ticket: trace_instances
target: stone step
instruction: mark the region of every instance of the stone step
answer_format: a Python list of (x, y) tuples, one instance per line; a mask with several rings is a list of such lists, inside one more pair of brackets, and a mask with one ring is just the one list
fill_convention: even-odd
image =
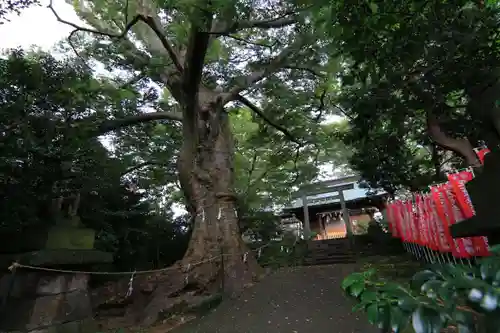
[(336, 240), (334, 241), (315, 241), (309, 242), (308, 247), (308, 249), (329, 248), (339, 248), (350, 247), (350, 243), (347, 241), (341, 240), (343, 241)]
[(304, 261), (304, 265), (312, 266), (313, 265), (319, 265), (338, 264), (349, 263), (353, 263), (357, 260), (352, 256), (336, 256), (338, 257), (320, 258), (306, 258)]
[(346, 252), (350, 252), (354, 251), (349, 247), (343, 246), (339, 247), (335, 247), (317, 248), (309, 249), (307, 250), (311, 253), (320, 252), (322, 253), (327, 252), (334, 252), (341, 253)]
[(356, 252), (354, 252), (347, 249), (346, 250), (342, 250), (326, 251), (310, 251), (305, 255), (308, 256), (327, 256), (346, 255), (352, 255)]
[(321, 253), (329, 252), (333, 253), (337, 252), (338, 253), (348, 252), (352, 252), (351, 248), (347, 247), (332, 247), (330, 248), (316, 248), (308, 249), (309, 252), (314, 253), (316, 252)]
[(335, 243), (317, 244), (309, 244), (308, 248), (309, 247), (311, 249), (323, 248), (328, 247), (336, 247), (349, 246), (349, 243), (345, 242), (341, 242), (343, 243)]

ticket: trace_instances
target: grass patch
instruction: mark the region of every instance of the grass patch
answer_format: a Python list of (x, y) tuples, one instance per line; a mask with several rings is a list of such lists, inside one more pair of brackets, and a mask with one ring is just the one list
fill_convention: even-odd
[(376, 269), (376, 279), (387, 281), (391, 281), (403, 284), (403, 285), (407, 286), (413, 275), (422, 270), (425, 269), (425, 264), (415, 260), (411, 256), (404, 254), (405, 255), (383, 256), (373, 256), (362, 259), (362, 271), (365, 271), (369, 269)]

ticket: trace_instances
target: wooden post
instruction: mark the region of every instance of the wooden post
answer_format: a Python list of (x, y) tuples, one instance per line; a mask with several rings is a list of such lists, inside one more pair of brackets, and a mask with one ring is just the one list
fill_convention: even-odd
[(349, 214), (349, 211), (346, 206), (344, 195), (342, 190), (339, 190), (339, 197), (343, 214), (343, 218), (346, 226), (347, 236), (352, 239), (353, 233), (351, 222)]
[(305, 240), (309, 240), (309, 238), (311, 234), (310, 224), (309, 215), (308, 205), (307, 196), (308, 195), (304, 194), (302, 196), (302, 201), (304, 217), (304, 236)]

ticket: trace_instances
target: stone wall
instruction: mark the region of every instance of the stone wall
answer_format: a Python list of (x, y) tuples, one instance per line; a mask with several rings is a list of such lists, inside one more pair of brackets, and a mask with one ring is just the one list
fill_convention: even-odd
[(42, 272), (27, 272), (19, 271), (13, 276), (5, 275), (0, 278), (0, 298), (4, 299), (5, 295), (9, 293), (7, 300), (0, 310), (0, 332), (27, 332), (32, 331), (38, 333), (79, 333), (96, 332), (93, 327), (92, 308), (87, 288), (89, 275), (79, 274), (61, 274)]

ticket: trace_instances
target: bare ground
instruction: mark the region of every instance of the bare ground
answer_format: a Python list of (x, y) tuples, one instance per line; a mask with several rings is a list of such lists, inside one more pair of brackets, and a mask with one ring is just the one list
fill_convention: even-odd
[(363, 313), (352, 313), (353, 302), (345, 297), (340, 287), (343, 278), (360, 267), (354, 264), (340, 264), (336, 265), (284, 268), (266, 277), (263, 281), (248, 289), (237, 299), (223, 301), (221, 305), (203, 317), (192, 321), (172, 331), (174, 333), (311, 333), (316, 332), (349, 333), (378, 333), (378, 329), (370, 324)]

